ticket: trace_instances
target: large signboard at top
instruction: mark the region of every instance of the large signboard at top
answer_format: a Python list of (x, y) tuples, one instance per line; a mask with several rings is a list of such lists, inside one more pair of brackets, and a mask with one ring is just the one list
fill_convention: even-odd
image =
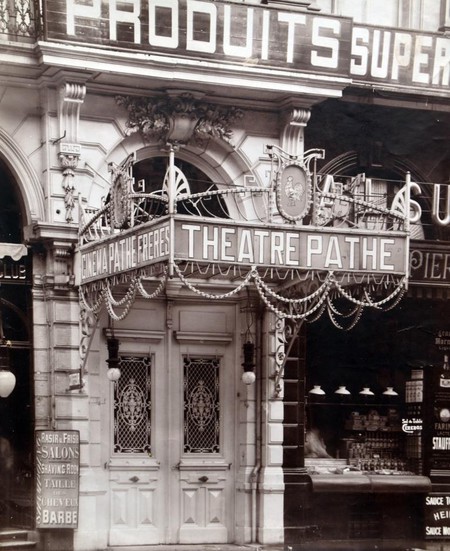
[(349, 18), (261, 6), (201, 0), (91, 0), (45, 0), (46, 40), (72, 41), (115, 49), (144, 51), (162, 55), (227, 62), (231, 66), (244, 65), (248, 71), (268, 67), (293, 71), (346, 77), (361, 82), (430, 88), (447, 92), (450, 81), (450, 38), (440, 34), (353, 24)]
[[(174, 226), (174, 261), (196, 261), (202, 264), (239, 265), (244, 269), (256, 266), (271, 268), (347, 272), (367, 272), (383, 274), (405, 274), (407, 270), (407, 237), (403, 234), (392, 232), (387, 235), (378, 235), (369, 231), (339, 231), (322, 228), (320, 232), (306, 226), (297, 228), (264, 227), (199, 221), (177, 216)], [(137, 229), (129, 230), (103, 241), (84, 246), (80, 251), (81, 284), (120, 274), (127, 271), (153, 265), (168, 260), (171, 238), (168, 219), (143, 225)]]

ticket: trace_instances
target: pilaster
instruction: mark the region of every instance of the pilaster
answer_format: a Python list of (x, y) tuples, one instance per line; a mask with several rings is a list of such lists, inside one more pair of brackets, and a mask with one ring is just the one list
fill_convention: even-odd
[[(236, 475), (237, 498), (236, 503), (236, 530), (235, 534), (236, 542), (240, 544), (256, 541), (257, 484), (260, 467), (260, 418), (258, 412), (258, 402), (260, 398), (261, 375), (259, 347), (256, 341), (257, 327), (255, 306), (247, 297), (241, 304), (237, 313), (237, 326), (241, 328), (240, 335), (240, 345), (237, 352), (238, 357), (236, 378), (238, 387), (238, 436), (237, 441), (239, 461), (239, 469)], [(255, 371), (256, 379), (253, 384), (245, 384), (241, 378), (244, 371), (242, 364), (244, 360), (243, 345), (247, 342), (255, 343)]]
[[(62, 203), (64, 207), (64, 221), (70, 224), (76, 221), (75, 207), (76, 203), (77, 192), (75, 184), (75, 177), (76, 171), (81, 154), (81, 147), (78, 136), (79, 127), (80, 111), (86, 95), (86, 85), (72, 82), (64, 82), (59, 89), (58, 102), (59, 138), (52, 143), (58, 146), (58, 158), (60, 171), (62, 172), (62, 179), (61, 186), (64, 193), (62, 199)], [(56, 219), (61, 215), (61, 199), (56, 199), (59, 194), (56, 186), (52, 191), (52, 196), (54, 196), (54, 200)]]
[(263, 323), (262, 334), (262, 341), (265, 345), (263, 350), (262, 361), (261, 446), (261, 469), (259, 477), (258, 542), (266, 544), (278, 544), (283, 542), (284, 536), (283, 524), (284, 520), (284, 486), (282, 465), (283, 459), (283, 396), (282, 381), (279, 382), (281, 388), (275, 389), (276, 359), (284, 354), (284, 347), (281, 334), (283, 330), (284, 322), (276, 319), (274, 314), (266, 312)]

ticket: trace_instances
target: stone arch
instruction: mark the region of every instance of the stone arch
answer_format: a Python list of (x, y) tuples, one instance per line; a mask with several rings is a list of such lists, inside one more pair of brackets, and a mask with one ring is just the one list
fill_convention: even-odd
[[(194, 165), (203, 172), (217, 185), (232, 186), (241, 186), (248, 185), (263, 187), (258, 175), (233, 146), (224, 141), (211, 139), (203, 145), (189, 144), (180, 148), (176, 153), (176, 157)], [(116, 145), (114, 149), (109, 152), (107, 161), (122, 162), (133, 150), (136, 156), (136, 162), (152, 156), (163, 156), (168, 155), (167, 151), (162, 149), (160, 143), (145, 144), (132, 135)], [(240, 205), (238, 210), (244, 208), (248, 219), (255, 219), (257, 216), (254, 204), (243, 198), (242, 202), (248, 201), (244, 206)], [(230, 207), (231, 216), (234, 210)]]
[(5, 131), (0, 128), (0, 155), (1, 159), (11, 175), (18, 188), (23, 207), (24, 223), (27, 225), (37, 221), (41, 221), (45, 220), (45, 202), (43, 190), (38, 176), (24, 153), (19, 146)]

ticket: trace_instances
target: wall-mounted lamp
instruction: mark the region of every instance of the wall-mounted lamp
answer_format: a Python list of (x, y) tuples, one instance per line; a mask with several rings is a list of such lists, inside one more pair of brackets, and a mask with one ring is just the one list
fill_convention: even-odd
[(254, 362), (254, 344), (248, 340), (243, 346), (244, 361), (242, 364), (244, 371), (242, 375), (242, 380), (246, 385), (250, 385), (254, 383), (256, 379), (256, 376), (254, 370), (255, 365)]
[(9, 370), (9, 349), (11, 346), (11, 342), (6, 340), (3, 337), (0, 342), (0, 397), (5, 398), (9, 396), (15, 388), (16, 382), (16, 378), (14, 374)]
[(120, 378), (121, 372), (119, 366), (120, 361), (119, 354), (119, 340), (114, 337), (107, 338), (108, 356), (107, 362), (108, 366), (107, 376), (110, 381), (115, 382)]

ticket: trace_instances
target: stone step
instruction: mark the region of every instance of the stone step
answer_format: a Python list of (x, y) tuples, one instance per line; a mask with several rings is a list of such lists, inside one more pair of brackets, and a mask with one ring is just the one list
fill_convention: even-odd
[(0, 541), (0, 550), (5, 551), (13, 551), (31, 549), (36, 549), (36, 542), (24, 540), (12, 540), (10, 541)]
[(36, 546), (36, 542), (28, 539), (28, 530), (12, 529), (4, 529), (0, 530), (0, 551), (14, 551), (19, 550), (34, 549)]

